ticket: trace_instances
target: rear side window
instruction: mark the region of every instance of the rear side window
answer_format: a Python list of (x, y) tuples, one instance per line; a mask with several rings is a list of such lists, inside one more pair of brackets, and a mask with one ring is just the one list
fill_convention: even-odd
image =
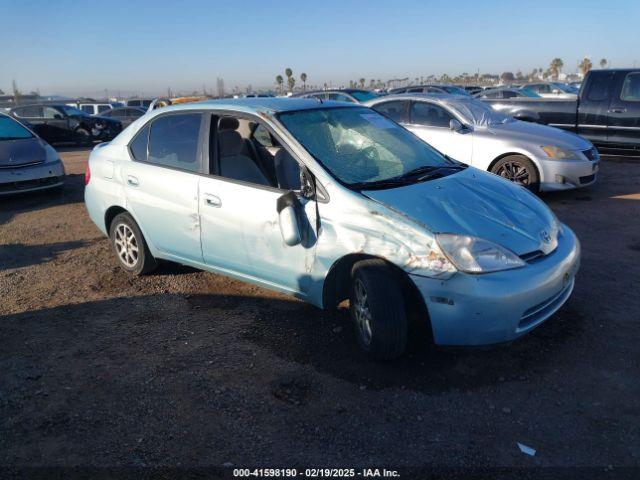
[(609, 99), (609, 84), (610, 74), (607, 73), (601, 74), (592, 73), (589, 82), (588, 86), (587, 99), (593, 101), (601, 101)]
[(89, 114), (93, 114), (94, 110), (94, 109), (93, 105), (84, 105), (80, 107), (82, 111)]
[(42, 107), (36, 106), (25, 106), (27, 107), (18, 108), (13, 111), (16, 116), (23, 118), (38, 118), (42, 117)]
[(620, 99), (627, 101), (640, 101), (640, 72), (627, 74), (622, 88), (621, 95)]
[(134, 159), (138, 161), (147, 161), (147, 152), (149, 129), (149, 124), (140, 130), (134, 139), (130, 144), (130, 149)]
[(98, 113), (103, 112), (111, 109), (112, 108), (108, 105), (99, 105), (98, 108)]
[(150, 129), (147, 161), (155, 164), (177, 168), (196, 172), (200, 170), (200, 164), (198, 156), (198, 148), (202, 115), (198, 113), (190, 113), (188, 114), (173, 114), (160, 117), (153, 122)]
[(382, 114), (392, 119), (397, 122), (402, 122), (406, 120), (406, 102), (402, 101), (389, 101), (391, 102), (386, 102), (373, 106), (373, 109)]

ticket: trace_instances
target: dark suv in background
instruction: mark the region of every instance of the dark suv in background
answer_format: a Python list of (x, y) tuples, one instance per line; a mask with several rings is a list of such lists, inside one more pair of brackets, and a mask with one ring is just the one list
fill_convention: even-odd
[(89, 145), (96, 141), (108, 141), (114, 138), (122, 129), (122, 125), (119, 121), (109, 118), (97, 116), (91, 116), (76, 108), (61, 104), (35, 104), (14, 107), (8, 112), (14, 117), (26, 123), (41, 137), (49, 143), (72, 142), (81, 145)]

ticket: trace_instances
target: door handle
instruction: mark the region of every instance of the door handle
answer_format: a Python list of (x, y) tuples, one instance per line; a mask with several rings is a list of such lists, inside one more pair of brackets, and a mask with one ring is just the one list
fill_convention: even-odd
[(615, 108), (608, 111), (611, 113), (624, 113), (626, 112), (626, 108)]
[(139, 186), (139, 183), (137, 178), (133, 176), (129, 175), (127, 177), (127, 183), (128, 185), (136, 187)]
[(212, 194), (204, 194), (205, 200), (206, 205), (214, 207), (219, 208), (221, 207), (222, 203), (220, 198)]

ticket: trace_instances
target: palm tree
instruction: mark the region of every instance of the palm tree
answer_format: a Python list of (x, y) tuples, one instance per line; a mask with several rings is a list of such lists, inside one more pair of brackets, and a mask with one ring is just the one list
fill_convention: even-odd
[(295, 77), (291, 76), (289, 76), (287, 80), (288, 86), (290, 91), (293, 91), (296, 81)]
[(282, 93), (282, 86), (284, 81), (282, 76), (281, 75), (277, 75), (276, 78), (276, 82), (279, 88), (279, 92)]
[(359, 80), (360, 88), (364, 88), (365, 84), (365, 78), (360, 78)]
[(306, 85), (307, 75), (306, 73), (302, 73), (300, 76), (300, 78), (303, 83), (303, 90), (306, 90)]
[(550, 65), (550, 69), (553, 79), (556, 80), (558, 79), (558, 76), (561, 70), (564, 65), (563, 61), (559, 58), (555, 58), (551, 61)]
[(608, 62), (607, 59), (603, 58), (602, 58), (599, 63), (601, 68), (605, 68)]
[(584, 77), (588, 71), (592, 68), (592, 62), (586, 57), (580, 62), (579, 67), (583, 75)]

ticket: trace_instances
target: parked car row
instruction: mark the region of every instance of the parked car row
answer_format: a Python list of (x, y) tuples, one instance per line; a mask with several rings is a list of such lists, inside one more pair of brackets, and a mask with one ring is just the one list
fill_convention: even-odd
[(33, 104), (15, 107), (8, 111), (11, 116), (29, 124), (32, 129), (42, 138), (49, 143), (72, 142), (81, 145), (90, 145), (95, 141), (107, 141), (113, 139), (122, 129), (122, 123), (111, 118), (90, 115), (83, 111), (65, 104)]

